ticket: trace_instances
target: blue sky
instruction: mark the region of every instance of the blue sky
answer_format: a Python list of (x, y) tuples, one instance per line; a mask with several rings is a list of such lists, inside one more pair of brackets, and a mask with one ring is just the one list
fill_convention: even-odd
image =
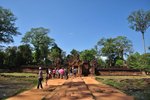
[[(100, 39), (104, 37), (107, 38), (121, 36), (125, 36), (130, 40), (132, 41), (134, 50), (135, 51), (142, 53), (144, 52), (143, 48), (142, 39), (141, 33), (135, 31), (130, 29), (129, 26), (127, 19), (130, 13), (136, 10), (141, 9), (146, 10), (150, 10), (150, 1), (148, 0), (0, 0), (0, 6), (11, 10), (17, 18), (16, 22), (16, 26), (19, 27), (19, 31), (23, 34), (14, 38), (15, 42), (8, 45), (15, 45), (17, 46), (21, 44), (20, 42), (22, 37), (24, 36), (24, 34), (32, 28), (40, 27), (44, 27), (50, 29), (49, 37), (50, 35), (50, 37), (55, 39), (55, 41), (58, 45), (61, 48), (68, 53), (73, 49), (79, 50), (80, 51), (93, 48)], [(146, 46), (150, 46), (150, 27), (145, 34), (145, 36)]]

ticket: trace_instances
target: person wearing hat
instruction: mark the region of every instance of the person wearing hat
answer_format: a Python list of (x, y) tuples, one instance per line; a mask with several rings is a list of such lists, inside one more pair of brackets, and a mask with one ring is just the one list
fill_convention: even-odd
[(38, 90), (40, 86), (42, 90), (43, 87), (42, 85), (43, 75), (42, 68), (40, 67), (39, 67), (38, 80), (38, 84), (37, 88)]

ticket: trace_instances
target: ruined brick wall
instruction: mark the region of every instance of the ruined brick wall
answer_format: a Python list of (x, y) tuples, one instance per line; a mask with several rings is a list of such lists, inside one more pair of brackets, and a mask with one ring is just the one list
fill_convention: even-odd
[(143, 75), (143, 73), (139, 70), (133, 69), (129, 69), (125, 68), (127, 69), (121, 68), (123, 69), (119, 68), (107, 68), (103, 69), (99, 69), (99, 70), (100, 75), (112, 75), (125, 76), (132, 76), (139, 75)]

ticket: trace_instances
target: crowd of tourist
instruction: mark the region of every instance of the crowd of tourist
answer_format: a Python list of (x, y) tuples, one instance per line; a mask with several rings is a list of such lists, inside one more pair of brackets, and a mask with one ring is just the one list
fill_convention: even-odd
[[(46, 71), (46, 75), (45, 80), (46, 84), (45, 82), (46, 86), (49, 85), (47, 83), (48, 79), (60, 79), (58, 78), (63, 79), (68, 79), (70, 77), (76, 77), (77, 75), (78, 69), (73, 67), (69, 69), (65, 68), (52, 68), (54, 69), (47, 68)], [(43, 78), (44, 80), (43, 75), (42, 69), (43, 68), (39, 67), (38, 80), (38, 84), (37, 89), (39, 89), (39, 87), (43, 88), (42, 84)]]

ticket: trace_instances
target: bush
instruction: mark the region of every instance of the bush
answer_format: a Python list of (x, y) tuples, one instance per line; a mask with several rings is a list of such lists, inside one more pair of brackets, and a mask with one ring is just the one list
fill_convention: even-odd
[(116, 66), (123, 66), (123, 60), (117, 60), (116, 62)]
[(135, 54), (130, 55), (127, 60), (127, 63), (130, 68), (139, 69), (140, 70), (149, 71), (150, 69), (150, 54), (146, 53), (148, 54), (144, 54), (140, 55), (139, 53), (135, 53)]

